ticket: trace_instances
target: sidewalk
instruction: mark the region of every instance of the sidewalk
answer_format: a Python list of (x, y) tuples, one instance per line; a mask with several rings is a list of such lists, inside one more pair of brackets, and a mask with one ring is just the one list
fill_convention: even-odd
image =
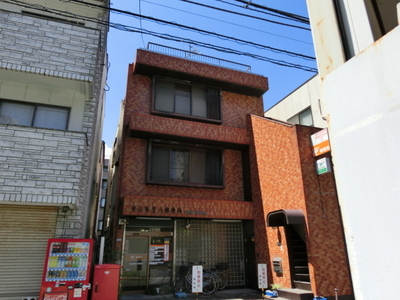
[[(200, 294), (200, 292), (196, 297), (196, 294), (188, 293), (186, 299), (190, 299), (195, 300), (195, 299), (204, 300), (240, 300), (244, 299), (249, 300), (259, 300), (264, 299), (261, 294), (261, 290), (245, 289), (227, 289), (225, 290), (221, 290), (209, 295)], [(137, 294), (123, 295), (120, 300), (171, 300), (176, 299), (172, 293), (168, 294), (162, 295), (151, 295)]]

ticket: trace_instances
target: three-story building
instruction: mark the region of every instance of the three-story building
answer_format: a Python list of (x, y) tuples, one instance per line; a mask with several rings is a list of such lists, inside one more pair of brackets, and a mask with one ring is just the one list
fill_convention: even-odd
[[(157, 47), (157, 51), (138, 49), (135, 64), (129, 65), (127, 92), (113, 155), (110, 161), (110, 203), (114, 203), (114, 253), (123, 267), (122, 287), (124, 292), (136, 290), (149, 290), (169, 284), (172, 277), (176, 275), (180, 266), (192, 263), (204, 263), (206, 267), (219, 266), (228, 274), (228, 287), (258, 287), (257, 264), (267, 263), (269, 283), (278, 283), (287, 288), (297, 288), (327, 295), (331, 284), (340, 284), (342, 295), (352, 295), (335, 190), (331, 173), (319, 178), (315, 171), (309, 135), (319, 130), (312, 127), (297, 126), (264, 118), (262, 96), (268, 89), (267, 78), (250, 72), (248, 67), (217, 59), (165, 47)], [(336, 274), (326, 274), (327, 266)]]

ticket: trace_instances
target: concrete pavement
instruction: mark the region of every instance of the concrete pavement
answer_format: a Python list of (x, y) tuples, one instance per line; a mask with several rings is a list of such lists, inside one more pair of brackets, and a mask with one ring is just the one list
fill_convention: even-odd
[[(224, 289), (209, 295), (187, 293), (187, 299), (196, 300), (194, 299), (205, 300), (256, 300), (267, 299), (262, 297), (262, 293), (261, 290), (245, 289)], [(168, 293), (170, 294), (160, 295), (129, 294), (122, 295), (121, 300), (169, 300), (176, 299), (173, 293)], [(279, 299), (278, 297), (273, 299)]]

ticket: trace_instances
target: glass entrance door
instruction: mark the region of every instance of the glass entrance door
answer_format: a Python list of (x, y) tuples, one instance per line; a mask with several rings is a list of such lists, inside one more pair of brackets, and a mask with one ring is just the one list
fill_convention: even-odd
[(170, 286), (171, 277), (172, 251), (173, 237), (172, 232), (154, 231), (127, 231), (125, 237), (122, 283), (122, 288), (124, 292), (130, 292), (137, 293), (144, 292), (154, 294), (160, 293), (160, 289), (164, 289)]
[(122, 286), (123, 290), (145, 290), (147, 285), (148, 266), (149, 250), (149, 236), (132, 236), (125, 239), (124, 259), (123, 263), (123, 267)]

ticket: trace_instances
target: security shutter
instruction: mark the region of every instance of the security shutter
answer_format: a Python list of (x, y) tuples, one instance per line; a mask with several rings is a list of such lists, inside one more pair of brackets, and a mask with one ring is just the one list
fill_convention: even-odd
[(19, 300), (26, 298), (39, 296), (42, 275), (47, 243), (49, 238), (54, 238), (57, 218), (57, 207), (32, 206), (14, 205), (0, 205), (0, 299)]

